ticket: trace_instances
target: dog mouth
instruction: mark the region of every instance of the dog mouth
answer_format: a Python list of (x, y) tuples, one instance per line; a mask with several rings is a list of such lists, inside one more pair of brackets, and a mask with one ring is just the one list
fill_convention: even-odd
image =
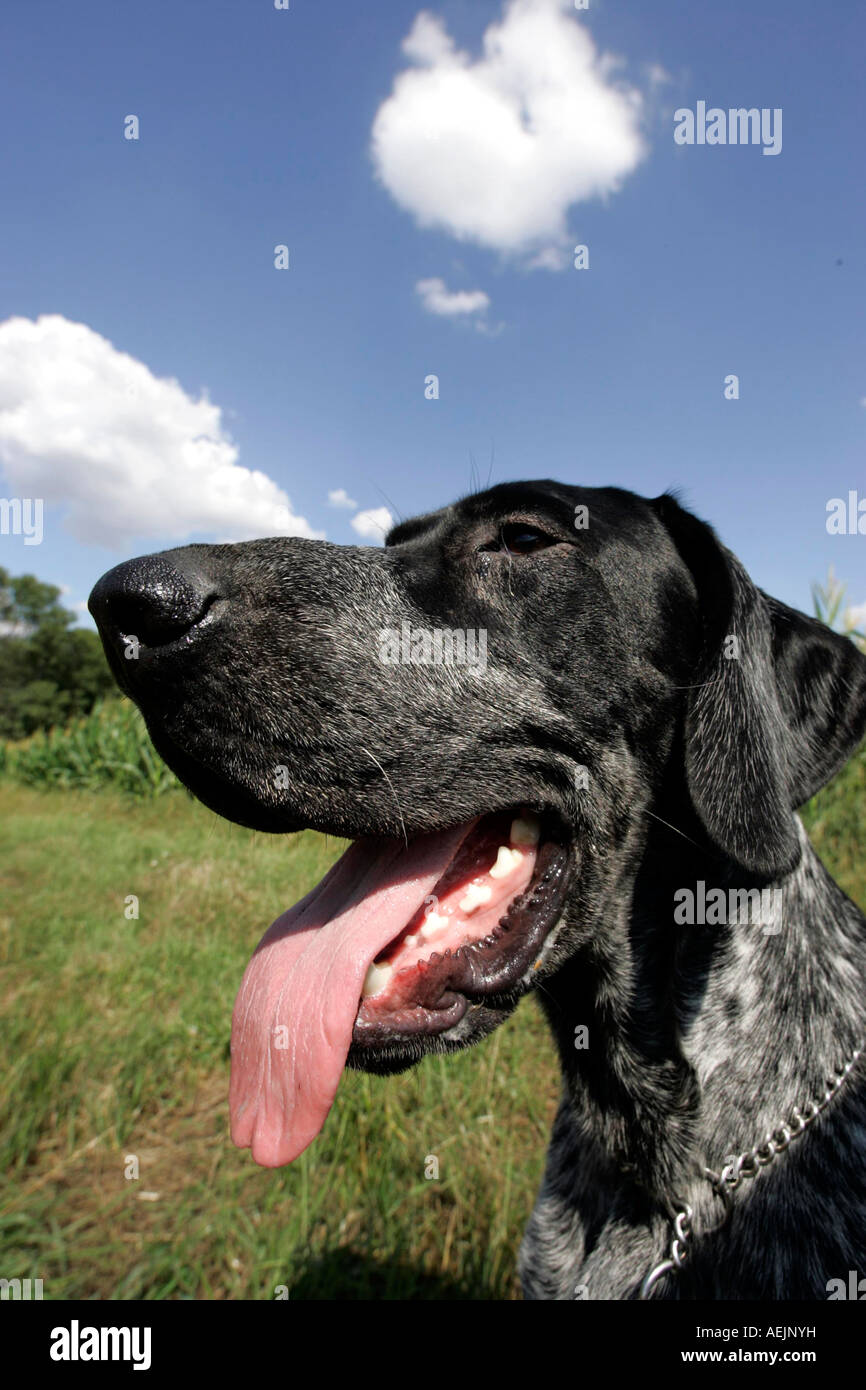
[(356, 1047), (366, 1048), (398, 1038), (442, 1033), (460, 1021), (472, 1000), (510, 992), (536, 960), (551, 924), (551, 913), (559, 904), (565, 857), (562, 844), (546, 838), (542, 844), (540, 819), (533, 811), (486, 816), (472, 828), (440, 880), (410, 921), (368, 967), (351, 1039)]
[(372, 1058), (384, 1048), (449, 1033), (473, 1006), (484, 1002), (510, 1005), (530, 984), (548, 935), (560, 917), (569, 875), (569, 836), (555, 814), (521, 806), (480, 816), (447, 830), (419, 835), (407, 843), (378, 837), (356, 840), (315, 889), (271, 926), (250, 961), (236, 1001), (232, 1026), (232, 1071), (230, 1101), (233, 1140), (263, 1166), (279, 1167), (295, 1159), (319, 1133), (330, 1109), (349, 1053)]

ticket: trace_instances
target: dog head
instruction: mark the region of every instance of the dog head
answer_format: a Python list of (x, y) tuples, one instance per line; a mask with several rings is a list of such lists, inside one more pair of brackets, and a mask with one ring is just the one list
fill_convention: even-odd
[(233, 1136), (268, 1166), (291, 1161), (321, 1128), (345, 1062), (379, 1072), (401, 1070), (429, 1051), (453, 1051), (489, 1034), (527, 992), (605, 934), (613, 903), (627, 908), (654, 822), (666, 824), (711, 855), (764, 882), (791, 871), (800, 853), (793, 811), (843, 763), (866, 725), (866, 662), (850, 642), (763, 595), (708, 528), (667, 495), (649, 502), (625, 491), (536, 482), (503, 484), (392, 529), (383, 550), (292, 539), (180, 548), (118, 566), (99, 581), (89, 601), (116, 678), (141, 709), (157, 750), (196, 796), (229, 820), (276, 833), (310, 827), (355, 841), (320, 885), (269, 928), (250, 964), (234, 1011), (232, 1092)]

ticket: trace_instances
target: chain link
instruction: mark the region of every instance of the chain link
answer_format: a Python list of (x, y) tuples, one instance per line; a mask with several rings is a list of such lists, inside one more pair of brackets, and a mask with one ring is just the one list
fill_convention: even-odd
[[(811, 1125), (828, 1105), (845, 1081), (862, 1054), (862, 1048), (856, 1048), (847, 1062), (826, 1081), (824, 1091), (819, 1101), (810, 1100), (804, 1107), (794, 1106), (787, 1121), (777, 1126), (763, 1142), (738, 1155), (728, 1155), (719, 1173), (705, 1167), (701, 1174), (711, 1185), (715, 1195), (724, 1203), (724, 1215), (713, 1231), (721, 1229), (731, 1213), (733, 1195), (745, 1178), (753, 1179)], [(653, 1286), (664, 1276), (678, 1273), (687, 1261), (689, 1240), (693, 1234), (692, 1227), (693, 1209), (681, 1199), (674, 1199), (671, 1208), (675, 1213), (668, 1258), (651, 1269), (640, 1286), (639, 1299), (646, 1299)]]

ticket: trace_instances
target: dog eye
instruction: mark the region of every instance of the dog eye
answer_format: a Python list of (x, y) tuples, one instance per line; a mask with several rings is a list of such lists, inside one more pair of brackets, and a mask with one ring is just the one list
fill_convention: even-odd
[(537, 528), (521, 523), (511, 523), (501, 526), (497, 540), (482, 547), (482, 550), (519, 555), (528, 555), (556, 544), (555, 540)]

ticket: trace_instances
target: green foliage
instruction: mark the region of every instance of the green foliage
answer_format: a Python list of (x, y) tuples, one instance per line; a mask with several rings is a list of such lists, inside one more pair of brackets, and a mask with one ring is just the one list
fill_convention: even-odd
[[(279, 1284), (295, 1299), (496, 1299), (514, 1296), (516, 1250), (542, 1174), (545, 1144), (559, 1094), (558, 1068), (539, 1010), (529, 1002), (493, 1038), (459, 1057), (431, 1057), (411, 1072), (387, 1080), (348, 1072), (321, 1138), (289, 1169), (264, 1170), (231, 1145), (228, 1134), (229, 1031), (232, 1002), (251, 952), (268, 922), (321, 878), (345, 845), (312, 832), (271, 837), (228, 824), (185, 795), (133, 802), (112, 793), (40, 792), (7, 784), (0, 786), (0, 855), (5, 877), (0, 923), (4, 984), (4, 1068), (0, 1074), (0, 1269), (10, 1277), (42, 1277), (46, 1299), (273, 1299)], [(140, 917), (128, 920), (124, 907), (130, 893), (139, 899)], [(425, 1177), (428, 1154), (439, 1159), (439, 1178)], [(137, 1176), (128, 1175), (130, 1155), (140, 1164)]]
[(20, 783), (33, 786), (58, 786), (91, 791), (107, 786), (139, 796), (153, 796), (179, 785), (177, 779), (153, 748), (142, 717), (129, 701), (113, 698), (97, 705), (90, 715), (66, 727), (40, 731), (22, 742), (0, 746), (0, 774)]
[(804, 824), (822, 858), (844, 890), (866, 909), (866, 742), (828, 785), (819, 790), (801, 812)]
[(14, 577), (0, 566), (0, 621), (30, 628), (39, 627), (47, 623), (57, 623), (67, 627), (72, 623), (74, 615), (59, 605), (60, 589), (37, 579), (33, 574)]
[[(387, 1079), (347, 1072), (321, 1137), (288, 1169), (262, 1170), (228, 1141), (230, 1007), (250, 954), (265, 925), (321, 877), (344, 846), (310, 831), (289, 836), (257, 834), (219, 819), (194, 800), (177, 795), (133, 803), (113, 793), (37, 792), (7, 784), (0, 786), (0, 862), (5, 866), (0, 941), (4, 975), (5, 1068), (0, 1076), (0, 1266), (8, 1276), (44, 1278), (46, 1299), (274, 1299), (276, 1286), (287, 1285), (292, 1300), (502, 1299), (516, 1295), (515, 1254), (536, 1193), (560, 1087), (558, 1067), (539, 1010), (526, 1000), (507, 1024), (477, 1047), (453, 1057), (427, 1057), (415, 1070)], [(866, 749), (808, 805), (803, 816), (830, 871), (862, 906), (866, 900), (863, 847), (866, 842)], [(126, 919), (127, 895), (139, 898), (140, 918)], [(429, 1155), (440, 1160), (439, 1178), (426, 1178)], [(127, 1176), (130, 1154), (141, 1164), (137, 1178)]]
[(59, 604), (60, 590), (29, 575), (14, 577), (0, 567), (0, 733), (0, 739), (22, 739), (37, 730), (59, 725), (89, 712), (99, 698), (112, 691), (115, 686), (96, 633), (71, 626), (75, 616)]
[(853, 620), (851, 609), (847, 606), (843, 607), (847, 586), (836, 577), (833, 566), (830, 565), (826, 584), (812, 583), (812, 591), (814, 614), (818, 619), (832, 629), (850, 637), (862, 648), (866, 642), (866, 635), (857, 628)]

